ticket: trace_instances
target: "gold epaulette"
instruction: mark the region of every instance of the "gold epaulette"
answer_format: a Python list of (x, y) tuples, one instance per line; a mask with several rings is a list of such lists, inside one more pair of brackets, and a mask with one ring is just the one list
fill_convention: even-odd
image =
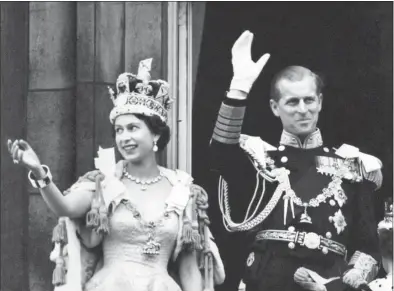
[(346, 159), (354, 159), (358, 164), (363, 178), (375, 184), (376, 186), (376, 190), (380, 188), (382, 184), (383, 178), (381, 170), (382, 166), (382, 162), (376, 157), (371, 155), (360, 152), (359, 149), (350, 145), (344, 144), (334, 152), (339, 156)]
[(383, 178), (382, 172), (381, 169), (375, 170), (368, 173), (363, 169), (363, 175), (364, 179), (365, 179), (375, 184), (376, 186), (376, 190), (380, 188), (382, 186)]
[(267, 165), (272, 166), (274, 165), (274, 159), (270, 158), (267, 152), (272, 151), (276, 151), (277, 148), (264, 141), (258, 136), (250, 136), (245, 134), (241, 134), (240, 139), (240, 143), (239, 141), (240, 146), (245, 152), (252, 160), (252, 161), (257, 163), (260, 167), (265, 168)]

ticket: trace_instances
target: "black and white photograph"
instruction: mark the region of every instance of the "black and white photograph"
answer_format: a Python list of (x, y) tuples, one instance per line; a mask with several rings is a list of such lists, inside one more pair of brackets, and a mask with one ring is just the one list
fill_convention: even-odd
[(388, 1), (86, 1), (0, 1), (1, 136), (0, 241), (0, 291), (389, 291), (393, 289), (393, 1)]

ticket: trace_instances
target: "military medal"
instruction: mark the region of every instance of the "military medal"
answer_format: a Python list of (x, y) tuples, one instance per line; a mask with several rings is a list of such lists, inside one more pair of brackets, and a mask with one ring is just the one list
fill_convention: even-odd
[(361, 175), (361, 171), (357, 163), (350, 161), (352, 160), (346, 159), (344, 160), (332, 157), (322, 156), (318, 156), (315, 158), (317, 167), (317, 172), (324, 175), (333, 176), (337, 174), (338, 170), (342, 171), (342, 178), (353, 181), (360, 182), (362, 178)]

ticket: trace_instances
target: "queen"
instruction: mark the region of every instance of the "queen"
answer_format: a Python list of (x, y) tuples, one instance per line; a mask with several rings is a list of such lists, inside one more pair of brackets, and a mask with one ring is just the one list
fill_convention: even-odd
[(114, 149), (99, 149), (95, 162), (96, 170), (88, 172), (67, 190), (62, 193), (53, 182), (50, 169), (44, 165), (30, 145), (24, 140), (8, 140), (9, 153), (17, 165), (26, 167), (29, 171), (28, 178), (34, 187), (38, 188), (48, 206), (60, 219), (53, 232), (54, 248), (49, 258), (57, 264), (52, 275), (55, 291), (78, 290), (95, 291), (162, 291), (192, 291), (213, 290), (214, 284), (221, 284), (224, 279), (223, 265), (208, 227), (209, 221), (207, 214), (207, 195), (204, 189), (194, 184), (191, 175), (179, 170), (172, 170), (159, 166), (156, 159), (156, 152), (164, 150), (170, 138), (170, 130), (167, 123), (171, 102), (168, 83), (161, 80), (151, 80), (149, 73), (152, 59), (140, 62), (138, 74), (124, 73), (118, 77), (115, 90), (109, 89), (114, 106), (110, 114), (117, 149), (123, 158), (116, 164)]

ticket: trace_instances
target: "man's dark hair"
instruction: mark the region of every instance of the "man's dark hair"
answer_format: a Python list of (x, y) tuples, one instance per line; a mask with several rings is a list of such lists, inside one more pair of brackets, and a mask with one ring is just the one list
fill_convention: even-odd
[(274, 77), (271, 83), (270, 98), (276, 101), (280, 100), (280, 95), (281, 93), (278, 85), (281, 80), (287, 80), (295, 82), (303, 80), (306, 77), (312, 77), (315, 79), (317, 94), (321, 93), (324, 86), (323, 80), (319, 75), (304, 67), (300, 66), (289, 66), (277, 73)]

